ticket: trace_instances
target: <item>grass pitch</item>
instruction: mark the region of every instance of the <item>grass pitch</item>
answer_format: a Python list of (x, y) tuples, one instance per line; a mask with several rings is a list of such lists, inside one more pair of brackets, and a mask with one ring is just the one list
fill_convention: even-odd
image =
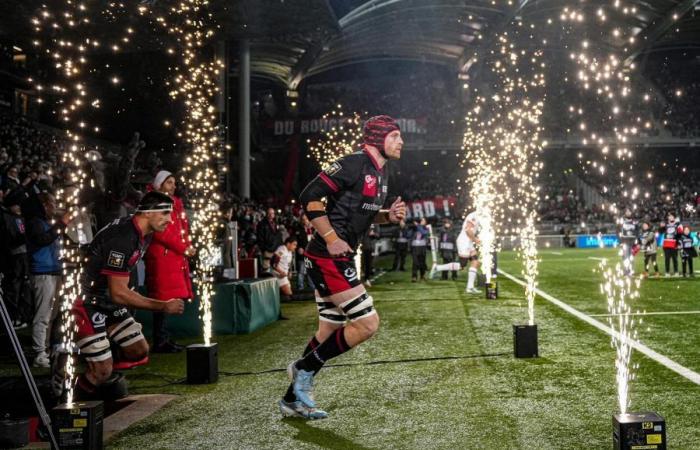
[[(521, 286), (500, 277), (500, 299), (493, 301), (464, 293), (465, 273), (456, 281), (410, 282), (410, 272), (390, 273), (381, 276), (370, 290), (383, 323), (374, 339), (332, 361), (317, 377), (316, 399), (330, 414), (330, 419), (313, 422), (281, 418), (275, 405), (288, 384), (284, 367), (301, 352), (316, 325), (316, 308), (312, 302), (283, 304), (283, 313), (287, 318), (250, 335), (215, 337), (220, 346), (219, 363), (222, 374), (218, 383), (210, 386), (166, 385), (184, 377), (185, 355), (153, 355), (151, 364), (129, 373), (132, 393), (175, 393), (181, 397), (151, 417), (126, 430), (110, 443), (109, 449), (183, 448), (202, 449), (460, 449), (609, 449), (612, 442), (611, 415), (618, 410), (614, 378), (614, 355), (609, 336), (538, 297), (536, 306), (541, 358), (517, 361), (512, 355), (512, 324), (527, 322), (527, 313)], [(700, 387), (636, 351), (632, 361), (640, 365), (631, 388), (632, 411), (654, 410), (667, 420), (669, 448), (687, 449), (700, 448)], [(601, 275), (593, 272), (599, 261), (590, 258), (617, 258), (613, 250), (542, 250), (539, 288), (586, 314), (607, 314), (606, 303), (599, 290)], [(639, 330), (640, 341), (691, 370), (700, 372), (700, 333), (696, 332), (700, 314), (647, 315)], [(645, 279), (636, 308), (650, 312), (700, 311), (700, 280), (672, 279)], [(520, 265), (512, 253), (503, 253), (500, 268), (520, 278)], [(606, 324), (606, 317), (595, 317)]]

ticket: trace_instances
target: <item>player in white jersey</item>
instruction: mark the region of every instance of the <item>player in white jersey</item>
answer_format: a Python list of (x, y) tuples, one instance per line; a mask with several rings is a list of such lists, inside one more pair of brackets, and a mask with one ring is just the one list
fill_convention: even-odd
[(476, 213), (475, 211), (468, 214), (463, 223), (462, 229), (456, 241), (460, 262), (441, 264), (433, 264), (429, 278), (433, 278), (437, 272), (448, 271), (456, 271), (469, 265), (466, 293), (477, 294), (481, 292), (475, 286), (479, 264), (476, 247), (480, 242), (477, 236), (479, 231), (479, 225)]
[(272, 261), (273, 273), (277, 278), (281, 294), (285, 296), (292, 296), (292, 291), (289, 279), (289, 272), (292, 262), (293, 254), (297, 247), (297, 238), (289, 236), (285, 241), (284, 245), (279, 246), (275, 252)]

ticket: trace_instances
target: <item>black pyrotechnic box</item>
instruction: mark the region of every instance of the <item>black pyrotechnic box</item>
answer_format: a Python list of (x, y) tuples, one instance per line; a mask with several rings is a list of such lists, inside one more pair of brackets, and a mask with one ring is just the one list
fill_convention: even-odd
[(209, 345), (203, 344), (194, 344), (187, 346), (187, 383), (192, 384), (206, 384), (215, 383), (218, 379), (218, 343), (213, 343)]
[(538, 357), (538, 342), (537, 325), (513, 325), (514, 355), (517, 358), (529, 358)]
[(613, 416), (613, 448), (617, 450), (634, 450), (638, 449), (651, 450), (666, 450), (666, 426), (664, 418), (655, 412), (632, 412), (634, 413), (618, 414)]
[(103, 448), (103, 431), (104, 409), (102, 401), (87, 401), (83, 402), (74, 402), (70, 404), (61, 404), (52, 409), (52, 425), (60, 450), (99, 450)]
[(497, 280), (493, 279), (490, 281), (485, 283), (485, 295), (486, 299), (490, 300), (494, 300), (498, 298), (498, 284)]

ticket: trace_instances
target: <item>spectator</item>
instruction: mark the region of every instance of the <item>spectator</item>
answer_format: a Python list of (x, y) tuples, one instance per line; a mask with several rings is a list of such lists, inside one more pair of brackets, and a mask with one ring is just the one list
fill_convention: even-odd
[(68, 223), (70, 219), (70, 213), (66, 213), (55, 223), (51, 224), (55, 214), (56, 202), (52, 194), (41, 193), (37, 195), (41, 206), (39, 211), (32, 217), (27, 218), (27, 243), (30, 259), (31, 285), (34, 303), (34, 316), (32, 322), (32, 347), (35, 354), (33, 366), (48, 368), (50, 364), (47, 350), (48, 348), (49, 325), (57, 315), (58, 309), (54, 305), (62, 274), (62, 268), (59, 259), (60, 252), (59, 243), (59, 233)]
[(678, 239), (680, 251), (681, 251), (682, 265), (682, 277), (694, 277), (693, 259), (697, 256), (697, 251), (695, 248), (693, 239), (690, 235), (690, 227), (685, 226), (681, 234)]
[(410, 230), (406, 225), (405, 221), (401, 220), (398, 228), (393, 236), (395, 255), (391, 270), (398, 271), (405, 271), (404, 265), (409, 243), (412, 237)]
[(412, 231), (411, 251), (413, 260), (412, 269), (412, 282), (416, 282), (417, 280), (418, 273), (420, 273), (420, 280), (425, 282), (425, 273), (427, 269), (426, 260), (428, 237), (427, 220), (423, 218), (419, 221), (415, 221)]
[(307, 281), (311, 290), (315, 289), (311, 278), (307, 276), (307, 272), (304, 257), (304, 253), (309, 241), (313, 236), (314, 230), (308, 218), (305, 214), (302, 214), (300, 223), (297, 227), (296, 235), (298, 242), (296, 258), (297, 270), (297, 290), (303, 290)]
[(655, 278), (659, 276), (658, 266), (656, 257), (657, 253), (657, 239), (655, 231), (651, 227), (650, 222), (644, 222), (642, 225), (642, 230), (640, 238), (641, 246), (644, 253), (644, 277), (648, 277), (650, 270), (653, 266)]
[(24, 220), (21, 213), (21, 204), (27, 199), (27, 195), (22, 188), (17, 188), (5, 196), (2, 211), (2, 217), (0, 235), (2, 239), (2, 253), (3, 269), (2, 288), (8, 311), (13, 321), (13, 326), (17, 329), (26, 327), (32, 316), (31, 298), (29, 284), (29, 268)]
[(267, 208), (266, 219), (259, 222), (256, 231), (258, 244), (263, 253), (262, 254), (262, 268), (266, 271), (270, 269), (270, 262), (273, 254), (282, 243), (282, 235), (277, 223), (275, 220), (275, 210), (272, 208)]
[(678, 242), (677, 240), (682, 231), (682, 226), (673, 213), (668, 213), (666, 222), (661, 224), (663, 235), (664, 264), (665, 268), (665, 277), (670, 277), (670, 262), (673, 266), (673, 276), (679, 276), (678, 267)]
[(362, 239), (362, 269), (364, 276), (363, 278), (365, 286), (371, 287), (371, 279), (374, 274), (374, 251), (375, 243), (379, 236), (376, 225), (372, 224)]
[(12, 191), (18, 188), (21, 184), (19, 178), (19, 167), (15, 165), (11, 165), (7, 170), (3, 179), (1, 188), (4, 194), (7, 194)]
[[(175, 196), (176, 180), (173, 174), (167, 171), (159, 171), (152, 184), (152, 189), (170, 196), (174, 202), (171, 214), (172, 221), (163, 232), (153, 232), (152, 241), (147, 250), (145, 259), (146, 269), (146, 283), (149, 296), (156, 299), (165, 301), (173, 298), (192, 299), (193, 295), (188, 262), (187, 258), (194, 255), (195, 251), (190, 242), (188, 222), (181, 199)], [(158, 353), (172, 353), (182, 351), (184, 347), (172, 341), (167, 330), (165, 314), (161, 312), (153, 312), (153, 346), (152, 351)]]

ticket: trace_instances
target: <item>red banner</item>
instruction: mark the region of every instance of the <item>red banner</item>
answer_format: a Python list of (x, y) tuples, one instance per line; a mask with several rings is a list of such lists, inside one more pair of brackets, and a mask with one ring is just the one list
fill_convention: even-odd
[(415, 200), (407, 202), (407, 219), (420, 218), (424, 217), (428, 218), (437, 217), (451, 217), (455, 216), (457, 212), (455, 210), (456, 198), (453, 196), (442, 197), (444, 196), (435, 196), (437, 197)]

